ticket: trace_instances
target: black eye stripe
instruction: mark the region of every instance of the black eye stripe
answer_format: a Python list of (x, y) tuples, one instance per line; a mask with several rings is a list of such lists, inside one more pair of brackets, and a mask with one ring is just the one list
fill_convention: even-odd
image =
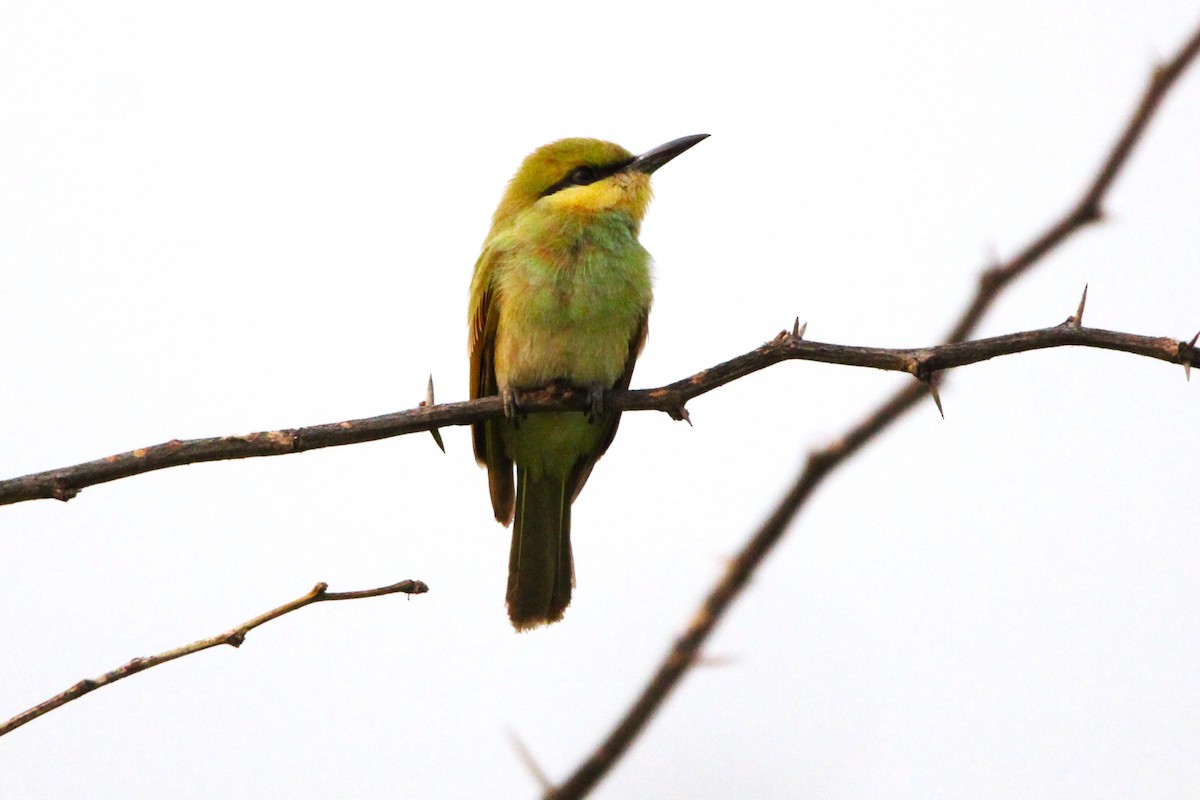
[(582, 166), (576, 168), (569, 174), (568, 179), (573, 183), (577, 185), (585, 185), (595, 180), (596, 170), (590, 166)]
[(605, 165), (581, 165), (568, 172), (566, 176), (545, 190), (541, 196), (548, 196), (571, 186), (588, 185), (608, 177), (620, 171), (632, 163), (632, 159), (626, 159), (616, 163)]

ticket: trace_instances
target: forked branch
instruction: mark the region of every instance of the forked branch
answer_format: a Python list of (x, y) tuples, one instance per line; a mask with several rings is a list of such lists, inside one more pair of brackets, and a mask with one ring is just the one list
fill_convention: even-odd
[[(699, 656), (702, 646), (728, 608), (824, 478), (916, 404), (925, 390), (916, 382), (896, 393), (832, 444), (811, 454), (789, 491), (728, 566), (726, 572), (711, 589), (692, 620), (676, 640), (645, 687), (614, 728), (560, 786), (544, 794), (546, 799), (564, 800), (586, 796), (620, 758)], [(1083, 227), (1102, 218), (1103, 201), (1167, 92), (1200, 52), (1200, 28), (1196, 29), (1171, 60), (1157, 68), (1130, 118), (1077, 203), (1070, 210), (1006, 262), (982, 273), (977, 291), (948, 332), (942, 353), (960, 352), (954, 348), (968, 338), (1001, 291)], [(1182, 364), (1195, 364), (1194, 339), (1183, 357)], [(1078, 319), (1071, 319), (1062, 328), (1082, 331)]]

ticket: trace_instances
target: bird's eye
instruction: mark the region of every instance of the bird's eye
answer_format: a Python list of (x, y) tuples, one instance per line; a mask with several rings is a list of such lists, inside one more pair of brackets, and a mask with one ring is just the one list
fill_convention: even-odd
[(573, 170), (570, 176), (570, 182), (579, 185), (585, 185), (594, 182), (596, 178), (596, 171), (593, 167), (587, 166), (580, 166)]

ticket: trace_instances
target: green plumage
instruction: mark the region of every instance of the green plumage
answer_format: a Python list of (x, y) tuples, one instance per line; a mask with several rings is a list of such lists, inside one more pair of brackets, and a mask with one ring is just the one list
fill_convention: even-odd
[[(573, 576), (570, 536), (571, 504), (615, 434), (620, 414), (601, 410), (604, 391), (628, 387), (636, 358), (644, 342), (651, 299), (650, 257), (636, 238), (650, 194), (649, 173), (703, 137), (688, 137), (637, 158), (612, 143), (588, 139), (565, 139), (531, 153), (508, 186), (476, 266), (471, 288), (471, 397), (501, 394), (511, 415), (473, 426), (476, 458), (487, 468), (495, 518), (506, 525), (515, 520), (506, 601), (513, 626), (520, 630), (559, 620), (570, 600)], [(515, 407), (516, 392), (538, 388), (557, 381), (584, 388), (596, 399), (594, 415), (566, 412), (521, 416)]]

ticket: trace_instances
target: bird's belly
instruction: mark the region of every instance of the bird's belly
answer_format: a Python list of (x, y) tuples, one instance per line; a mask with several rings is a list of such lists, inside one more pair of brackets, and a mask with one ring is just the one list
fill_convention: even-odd
[(537, 479), (545, 475), (565, 480), (580, 457), (594, 450), (603, 434), (604, 426), (600, 420), (589, 420), (584, 414), (573, 412), (550, 412), (523, 417), (518, 424), (505, 423), (502, 430), (506, 451), (516, 464), (527, 471), (531, 478)]
[(581, 386), (611, 386), (622, 376), (629, 353), (630, 344), (644, 315), (650, 299), (638, 296), (625, 281), (589, 282), (585, 276), (567, 276), (535, 273), (510, 282), (520, 284), (515, 293), (509, 285), (496, 335), (495, 348), (495, 370), (499, 388), (535, 388), (559, 379)]
[(509, 332), (498, 331), (496, 364), (497, 382), (501, 388), (536, 388), (560, 379), (576, 386), (612, 386), (623, 372), (633, 330), (631, 325), (590, 325), (530, 326)]

